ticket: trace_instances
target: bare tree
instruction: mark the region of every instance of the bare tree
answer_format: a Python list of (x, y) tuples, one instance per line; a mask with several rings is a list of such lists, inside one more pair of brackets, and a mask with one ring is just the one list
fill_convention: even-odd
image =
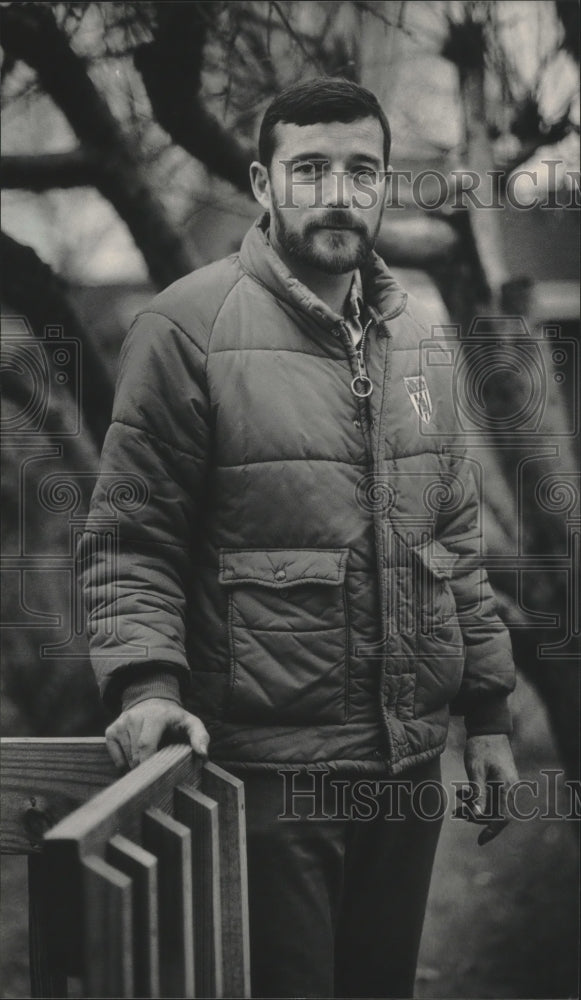
[[(200, 165), (239, 192), (248, 192), (248, 171), (257, 120), (267, 100), (285, 84), (307, 75), (334, 74), (356, 78), (363, 72), (365, 53), (357, 41), (363, 24), (368, 35), (388, 45), (395, 59), (402, 38), (441, 54), (456, 67), (465, 122), (465, 151), (470, 167), (481, 172), (499, 166), (497, 138), (508, 129), (518, 150), (500, 165), (512, 169), (542, 146), (559, 141), (577, 129), (569, 102), (554, 121), (545, 119), (540, 97), (545, 68), (560, 51), (578, 60), (578, 4), (556, 2), (557, 46), (540, 58), (535, 81), (526, 84), (503, 36), (502, 3), (427, 4), (423, 37), (413, 16), (421, 4), (369, 2), (308, 4), (287, 2), (168, 2), (154, 3), (9, 3), (0, 8), (4, 54), (3, 83), (6, 94), (17, 67), (26, 64), (34, 74), (32, 86), (49, 96), (75, 133), (78, 146), (69, 152), (3, 156), (3, 186), (37, 192), (80, 185), (97, 188), (125, 223), (156, 287), (166, 285), (197, 265), (194, 240), (168, 201), (161, 178), (168, 153), (181, 155), (180, 164)], [(506, 271), (493, 213), (453, 211), (445, 204), (440, 213), (418, 214), (383, 231), (379, 246), (391, 263), (427, 268), (438, 283), (452, 316), (463, 322), (499, 307), (515, 287)], [(6, 267), (3, 295), (12, 308), (30, 313), (35, 299), (38, 332), (46, 303), (84, 341), (93, 376), (85, 400), (87, 424), (97, 441), (102, 438), (111, 389), (85, 332), (66, 306), (66, 290), (29, 250), (8, 239), (4, 243)], [(538, 661), (537, 646), (548, 639), (542, 629), (516, 628), (513, 637), (520, 667), (534, 681), (548, 706), (563, 755), (572, 771), (577, 761), (576, 677), (569, 661)], [(533, 483), (555, 471), (544, 458), (528, 465), (526, 516), (528, 552), (548, 557), (564, 543), (550, 512), (535, 508)], [(525, 605), (534, 609), (547, 603), (564, 617), (570, 595), (549, 572), (541, 573), (527, 578)], [(500, 447), (491, 432), (488, 451), (489, 470), (505, 488), (507, 503), (515, 504), (509, 473), (524, 457), (517, 448)], [(511, 576), (498, 574), (507, 620), (523, 625)], [(144, 94), (138, 111), (132, 108), (115, 73), (121, 69)], [(498, 526), (498, 538), (514, 539), (514, 529), (499, 502), (488, 513)], [(509, 401), (500, 389), (488, 402), (499, 419), (509, 410)], [(557, 435), (566, 401), (558, 397), (550, 418)], [(562, 450), (562, 471), (576, 468), (572, 454)], [(486, 84), (495, 81), (497, 103), (490, 100)], [(88, 18), (94, 18), (100, 30), (85, 31)], [(526, 387), (514, 384), (512, 392), (524, 392)]]

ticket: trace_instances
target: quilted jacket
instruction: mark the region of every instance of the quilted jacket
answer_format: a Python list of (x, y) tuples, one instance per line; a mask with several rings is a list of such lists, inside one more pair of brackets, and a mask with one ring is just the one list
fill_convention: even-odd
[(211, 735), (211, 756), (222, 763), (251, 768), (296, 764), (397, 774), (442, 752), (451, 708), (464, 714), (468, 733), (509, 732), (507, 696), (515, 684), (510, 642), (480, 560), (479, 465), (464, 454), (454, 409), (452, 351), (424, 325), (419, 312), (377, 255), (361, 274), (369, 317), (363, 347), (372, 394), (362, 397), (356, 353), (345, 322), (291, 275), (266, 240), (267, 216), (249, 230), (239, 253), (201, 269), (165, 289), (137, 318), (122, 349), (114, 410), (79, 557), (87, 605), (92, 660), (105, 701), (116, 709), (128, 684), (146, 694), (176, 696), (178, 682), (185, 705), (203, 719)]

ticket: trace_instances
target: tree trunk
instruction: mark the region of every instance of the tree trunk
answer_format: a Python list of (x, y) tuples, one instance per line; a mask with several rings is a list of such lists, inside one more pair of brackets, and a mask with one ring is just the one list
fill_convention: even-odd
[(37, 339), (43, 340), (46, 325), (62, 327), (64, 338), (76, 340), (80, 346), (80, 386), (70, 385), (81, 406), (84, 426), (88, 429), (98, 447), (102, 445), (110, 420), (113, 397), (113, 387), (103, 362), (67, 300), (62, 281), (56, 276), (48, 265), (41, 261), (32, 248), (24, 246), (2, 232), (0, 236), (1, 255), (3, 263), (1, 296), (4, 306), (25, 317)]
[(199, 96), (204, 46), (208, 27), (215, 15), (216, 4), (202, 2), (184, 3), (168, 1), (156, 4), (157, 24), (152, 42), (141, 46), (135, 53), (134, 62), (141, 75), (157, 121), (168, 133), (173, 141), (202, 162), (211, 172), (235, 185), (239, 190), (250, 193), (249, 166), (253, 158), (204, 106)]
[[(489, 547), (492, 581), (504, 591), (519, 609), (519, 621), (513, 621), (512, 640), (517, 665), (536, 687), (546, 705), (565, 767), (573, 777), (579, 769), (578, 591), (575, 587), (575, 554), (579, 547), (578, 490), (574, 483), (580, 467), (568, 428), (576, 402), (566, 397), (567, 379), (562, 384), (553, 376), (555, 341), (535, 341), (527, 327), (526, 300), (509, 303), (509, 293), (520, 285), (506, 273), (497, 212), (468, 207), (471, 234), (488, 294), (481, 311), (480, 337), (465, 329), (464, 351), (475, 351), (475, 364), (480, 365), (485, 403), (476, 415), (482, 422), (475, 456), (481, 459), (487, 512), (494, 508), (494, 496), (487, 500), (486, 493), (495, 492), (497, 483), (508, 484), (512, 525), (510, 547)], [(465, 111), (468, 164), (481, 175), (493, 166), (492, 148), (487, 134), (484, 93), (484, 42), (481, 25), (470, 21), (455, 26), (448, 54), (458, 61), (462, 102)], [(574, 358), (569, 358), (568, 383), (575, 390)], [(512, 305), (511, 315), (501, 316), (503, 305)], [(488, 451), (482, 451), (479, 440), (490, 442)], [(486, 351), (486, 378), (481, 372)], [(480, 359), (477, 353), (479, 339), (482, 344)]]
[(165, 209), (150, 187), (144, 170), (108, 106), (91, 81), (83, 61), (71, 49), (67, 39), (57, 25), (52, 12), (47, 6), (15, 4), (1, 9), (4, 48), (14, 58), (23, 60), (36, 72), (43, 88), (62, 111), (82, 144), (83, 151), (97, 168), (95, 182), (99, 190), (111, 203), (128, 227), (145, 260), (153, 282), (160, 288), (193, 269), (195, 263), (167, 216)]

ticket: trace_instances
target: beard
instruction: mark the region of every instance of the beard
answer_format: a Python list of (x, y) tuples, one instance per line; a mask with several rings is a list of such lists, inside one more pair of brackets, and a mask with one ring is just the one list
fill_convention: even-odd
[(342, 209), (330, 209), (319, 218), (306, 224), (301, 232), (289, 228), (284, 214), (273, 199), (272, 209), (273, 219), (276, 225), (276, 236), (281, 248), (290, 258), (328, 274), (343, 274), (362, 267), (368, 260), (375, 244), (381, 220), (380, 218), (373, 234), (361, 223), (354, 223), (349, 213)]

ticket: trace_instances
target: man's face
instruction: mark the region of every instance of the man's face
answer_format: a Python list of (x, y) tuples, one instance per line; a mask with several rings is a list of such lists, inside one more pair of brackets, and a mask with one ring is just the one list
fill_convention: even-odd
[(364, 263), (374, 246), (384, 209), (386, 180), (384, 171), (383, 134), (379, 121), (371, 116), (350, 123), (332, 122), (302, 126), (278, 123), (275, 129), (276, 144), (265, 182), (263, 205), (269, 209), (271, 218), (271, 242), (282, 255), (329, 274), (347, 273)]

